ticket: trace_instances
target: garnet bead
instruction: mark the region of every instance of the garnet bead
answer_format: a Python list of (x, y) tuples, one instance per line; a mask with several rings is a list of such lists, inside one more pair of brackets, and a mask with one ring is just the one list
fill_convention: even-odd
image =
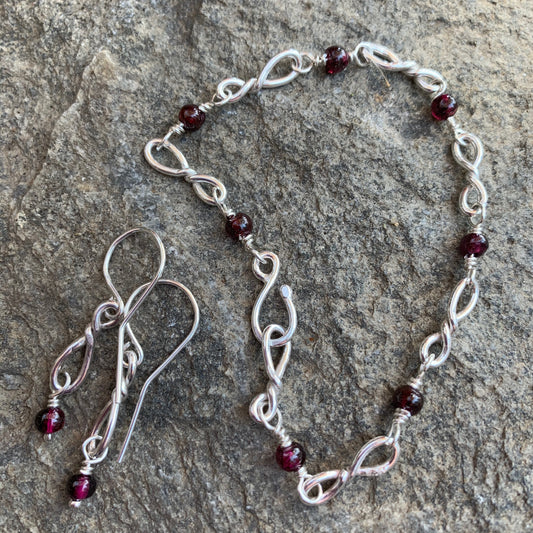
[(45, 434), (52, 434), (62, 429), (65, 421), (65, 416), (63, 410), (58, 407), (50, 407), (40, 411), (36, 416), (35, 421), (36, 426), (39, 431)]
[(407, 411), (413, 416), (419, 413), (423, 405), (423, 396), (419, 390), (409, 385), (404, 385), (395, 390), (393, 401), (393, 406)]
[(456, 113), (458, 105), (455, 99), (451, 95), (447, 94), (441, 94), (434, 99), (431, 104), (431, 110), (433, 118), (439, 121), (446, 120), (451, 117)]
[(238, 214), (231, 215), (227, 217), (226, 228), (227, 233), (235, 240), (243, 239), (251, 234), (253, 229), (252, 219), (244, 213), (236, 213)]
[(328, 75), (334, 75), (346, 69), (350, 61), (350, 56), (346, 50), (341, 47), (337, 46), (332, 46), (327, 48), (324, 55), (325, 59), (325, 70)]
[(469, 255), (473, 255), (475, 257), (479, 257), (487, 251), (488, 247), (488, 242), (487, 238), (483, 235), (478, 233), (471, 233), (464, 236), (460, 243), (460, 251), (463, 256)]
[(187, 131), (194, 131), (199, 129), (203, 124), (205, 120), (205, 112), (201, 110), (199, 106), (192, 104), (187, 104), (180, 109), (179, 116), (179, 121), (183, 124), (183, 128)]
[(95, 479), (90, 475), (80, 473), (72, 476), (69, 481), (68, 486), (68, 491), (73, 501), (80, 501), (88, 498), (92, 496), (96, 489), (97, 484)]
[(305, 463), (306, 455), (304, 448), (298, 443), (294, 442), (287, 446), (278, 446), (276, 453), (276, 460), (279, 466), (285, 471), (294, 472), (299, 470), (303, 465)]

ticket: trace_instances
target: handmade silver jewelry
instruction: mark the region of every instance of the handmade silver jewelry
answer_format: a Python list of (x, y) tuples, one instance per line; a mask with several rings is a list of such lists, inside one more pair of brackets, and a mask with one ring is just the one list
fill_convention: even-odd
[[(281, 52), (269, 61), (259, 75), (246, 81), (236, 77), (223, 79), (211, 101), (199, 105), (187, 104), (181, 108), (178, 123), (172, 126), (164, 137), (151, 140), (145, 145), (145, 158), (154, 169), (166, 175), (184, 178), (205, 203), (219, 208), (226, 220), (226, 229), (230, 236), (240, 241), (253, 256), (253, 273), (264, 285), (254, 305), (251, 317), (252, 331), (261, 345), (269, 381), (266, 391), (255, 398), (250, 405), (250, 416), (275, 434), (280, 442), (276, 452), (276, 460), (284, 470), (297, 472), (299, 477), (298, 491), (302, 502), (311, 505), (321, 504), (333, 498), (345, 484), (355, 476), (378, 476), (388, 471), (399, 458), (401, 426), (412, 416), (418, 414), (423, 404), (422, 381), (427, 371), (443, 364), (450, 354), (452, 334), (457, 330), (459, 323), (471, 313), (478, 301), (479, 291), (477, 276), (479, 257), (487, 250), (488, 242), (482, 231), (486, 216), (487, 194), (479, 176), (479, 168), (483, 155), (483, 146), (476, 136), (463, 130), (453, 116), (457, 109), (457, 102), (446, 90), (446, 83), (441, 73), (419, 66), (414, 60), (403, 61), (393, 51), (379, 44), (361, 42), (351, 53), (338, 46), (329, 47), (323, 54), (317, 55), (292, 49)], [(258, 251), (254, 246), (251, 217), (241, 212), (234, 212), (226, 203), (227, 190), (220, 180), (193, 170), (180, 150), (171, 142), (171, 138), (200, 128), (208, 112), (225, 105), (237, 102), (247, 94), (282, 86), (317, 67), (323, 67), (329, 76), (344, 70), (351, 63), (361, 68), (372, 64), (383, 70), (401, 72), (413, 79), (416, 85), (431, 97), (431, 115), (438, 121), (447, 121), (453, 132), (452, 154), (457, 163), (465, 170), (468, 183), (460, 194), (460, 209), (467, 216), (471, 229), (460, 242), (460, 252), (464, 259), (466, 274), (454, 289), (440, 331), (427, 336), (420, 346), (420, 367), (413, 379), (395, 391), (392, 404), (396, 409), (388, 432), (371, 440), (361, 447), (349, 468), (326, 471), (313, 475), (309, 474), (304, 464), (306, 456), (303, 446), (291, 440), (283, 424), (279, 404), (279, 396), (282, 389), (282, 378), (290, 358), (292, 338), (298, 324), (290, 287), (284, 285), (279, 289), (288, 313), (288, 326), (272, 324), (262, 328), (260, 322), (262, 304), (277, 280), (281, 262), (271, 251)], [(389, 458), (380, 464), (367, 465), (369, 455), (380, 446), (389, 449)], [(155, 156), (162, 149), (167, 150), (179, 161), (179, 168), (170, 167), (158, 162)], [(286, 63), (288, 74), (274, 79), (270, 77), (272, 69)], [(459, 299), (470, 294), (469, 301), (462, 309), (458, 309)], [(282, 350), (277, 364), (273, 362), (272, 352), (274, 348)]]
[[(128, 394), (129, 388), (144, 357), (143, 350), (132, 330), (130, 321), (141, 305), (157, 285), (164, 285), (176, 288), (185, 293), (192, 307), (194, 316), (191, 328), (185, 338), (152, 373), (144, 383), (118, 459), (121, 463), (129, 442), (145, 396), (149, 386), (191, 340), (197, 329), (199, 321), (199, 311), (197, 303), (191, 291), (180, 282), (161, 278), (167, 257), (162, 241), (156, 233), (146, 228), (133, 228), (120, 236), (110, 245), (104, 260), (103, 271), (105, 280), (112, 294), (111, 298), (97, 306), (92, 318), (83, 335), (68, 346), (55, 361), (50, 374), (50, 394), (47, 408), (40, 411), (36, 416), (35, 422), (38, 430), (50, 441), (52, 435), (63, 428), (65, 420), (64, 412), (59, 406), (59, 400), (62, 396), (73, 393), (80, 387), (87, 377), (95, 346), (95, 339), (101, 330), (118, 327), (117, 357), (115, 386), (110, 400), (100, 412), (89, 436), (82, 444), (83, 462), (79, 472), (70, 478), (67, 486), (73, 507), (79, 507), (81, 502), (94, 494), (97, 484), (92, 472), (93, 466), (103, 461), (107, 456), (118, 418), (120, 406)], [(156, 273), (150, 281), (141, 285), (133, 291), (125, 303), (112, 281), (109, 271), (109, 266), (114, 252), (118, 245), (131, 236), (139, 233), (148, 234), (156, 243), (159, 254), (159, 263)], [(83, 362), (76, 378), (72, 380), (68, 372), (63, 369), (65, 364), (76, 352), (84, 350)]]

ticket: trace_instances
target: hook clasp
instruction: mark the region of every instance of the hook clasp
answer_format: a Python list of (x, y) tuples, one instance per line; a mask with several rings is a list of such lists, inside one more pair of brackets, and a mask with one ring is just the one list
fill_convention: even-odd
[[(264, 301), (275, 283), (279, 273), (280, 263), (278, 256), (271, 252), (261, 252), (254, 258), (253, 267), (253, 271), (256, 277), (265, 284), (254, 305), (251, 316), (251, 324), (253, 332), (259, 342), (262, 342), (264, 332), (259, 323), (259, 318)], [(297, 315), (295, 307), (292, 300), (292, 289), (287, 285), (283, 285), (280, 289), (280, 294), (285, 304), (289, 318), (289, 324), (281, 336), (270, 339), (270, 346), (275, 347), (280, 347), (286, 345), (291, 339), (295, 332), (297, 325)], [(272, 270), (268, 273), (263, 272), (260, 265), (265, 262), (269, 259), (272, 264)]]

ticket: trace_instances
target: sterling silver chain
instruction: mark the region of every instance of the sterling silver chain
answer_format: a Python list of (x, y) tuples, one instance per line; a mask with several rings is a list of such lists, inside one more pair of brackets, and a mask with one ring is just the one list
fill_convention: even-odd
[[(250, 403), (250, 416), (278, 436), (282, 446), (290, 445), (291, 441), (284, 426), (279, 404), (283, 376), (291, 355), (291, 341), (297, 327), (297, 318), (290, 287), (282, 285), (280, 292), (288, 313), (288, 325), (271, 324), (261, 328), (260, 323), (261, 307), (277, 279), (280, 267), (279, 257), (270, 251), (258, 251), (254, 246), (253, 239), (250, 235), (240, 241), (253, 256), (253, 273), (264, 285), (253, 307), (251, 322), (253, 333), (261, 344), (266, 369), (269, 380), (266, 390)], [(346, 469), (331, 470), (311, 475), (303, 465), (298, 471), (299, 479), (298, 491), (302, 502), (311, 505), (325, 503), (336, 495), (346, 483), (356, 476), (378, 476), (388, 471), (397, 461), (400, 451), (401, 426), (412, 416), (408, 410), (396, 409), (388, 432), (372, 439), (359, 449), (351, 465)], [(324, 63), (324, 56), (304, 53), (291, 49), (277, 54), (268, 62), (259, 75), (248, 80), (232, 77), (221, 81), (211, 101), (202, 104), (198, 107), (205, 113), (218, 107), (237, 102), (247, 94), (283, 86)], [(428, 336), (420, 345), (420, 367), (411, 384), (419, 389), (426, 372), (443, 364), (450, 355), (452, 337), (461, 321), (471, 313), (478, 301), (479, 287), (477, 279), (478, 257), (465, 256), (465, 277), (455, 286), (448, 306), (447, 315), (439, 331)], [(183, 178), (192, 185), (195, 192), (205, 203), (219, 208), (225, 217), (235, 214), (226, 204), (227, 190), (218, 178), (199, 173), (190, 167), (182, 153), (170, 139), (185, 132), (183, 124), (178, 122), (170, 128), (164, 137), (151, 140), (146, 145), (144, 152), (147, 161), (156, 170), (166, 175)], [(452, 153), (457, 163), (466, 170), (467, 184), (460, 195), (460, 209), (468, 218), (472, 232), (479, 234), (486, 217), (487, 194), (479, 176), (479, 168), (483, 155), (483, 145), (475, 135), (465, 132), (453, 117), (447, 120), (453, 131)], [(416, 62), (401, 60), (390, 48), (363, 41), (349, 55), (352, 63), (362, 68), (372, 64), (383, 70), (401, 72), (414, 80), (415, 84), (432, 98), (443, 95), (447, 84), (439, 72), (419, 66)], [(156, 154), (163, 149), (169, 151), (180, 163), (178, 168), (166, 166), (157, 161)], [(369, 456), (380, 446), (388, 449), (388, 459), (378, 464), (369, 464)], [(270, 78), (273, 68), (286, 65), (287, 74), (278, 78)], [(273, 360), (272, 349), (282, 350), (277, 365)], [(457, 309), (462, 296), (470, 299), (462, 309)]]

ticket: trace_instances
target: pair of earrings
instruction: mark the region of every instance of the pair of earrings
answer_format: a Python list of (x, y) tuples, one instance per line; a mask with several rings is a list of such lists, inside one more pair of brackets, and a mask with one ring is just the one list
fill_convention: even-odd
[[(36, 426), (44, 435), (46, 439), (51, 439), (52, 434), (62, 429), (65, 421), (64, 411), (59, 407), (60, 398), (77, 390), (87, 377), (98, 334), (105, 329), (118, 328), (117, 343), (116, 383), (110, 400), (98, 415), (90, 435), (86, 438), (81, 447), (84, 458), (79, 473), (72, 476), (67, 484), (72, 506), (79, 507), (82, 501), (93, 495), (96, 489), (96, 482), (92, 473), (94, 465), (101, 462), (106, 458), (111, 440), (117, 423), (120, 407), (135, 376), (138, 367), (143, 361), (143, 350), (134, 333), (130, 323), (132, 318), (152, 291), (158, 285), (171, 286), (184, 292), (190, 301), (194, 314), (192, 326), (188, 334), (147, 379), (143, 386), (125, 439), (120, 452), (118, 462), (122, 461), (136, 423), (148, 387), (183, 349), (195, 335), (199, 322), (199, 311), (197, 303), (191, 291), (179, 282), (162, 278), (166, 260), (165, 250), (162, 241), (156, 233), (146, 228), (134, 228), (121, 235), (111, 244), (104, 259), (103, 272), (105, 280), (112, 293), (111, 298), (97, 306), (90, 323), (86, 328), (83, 335), (70, 344), (55, 361), (50, 374), (50, 394), (47, 407), (38, 413), (35, 420)], [(113, 254), (118, 245), (128, 238), (138, 233), (145, 233), (156, 243), (159, 255), (159, 262), (157, 271), (151, 280), (138, 286), (124, 302), (111, 279), (109, 267)], [(84, 350), (83, 362), (77, 376), (74, 380), (63, 368), (66, 362), (77, 352)]]

